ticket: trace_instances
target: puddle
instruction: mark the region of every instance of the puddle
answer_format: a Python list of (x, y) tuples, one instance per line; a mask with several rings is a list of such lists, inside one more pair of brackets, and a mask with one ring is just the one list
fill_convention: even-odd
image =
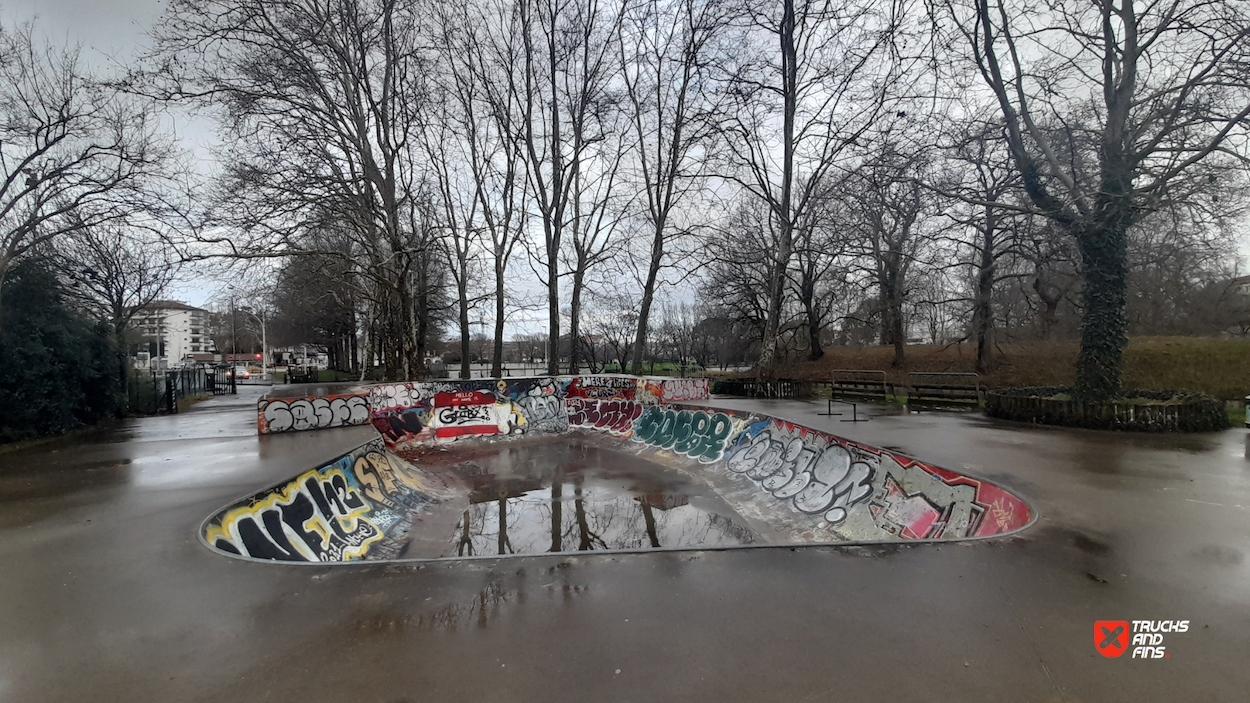
[(755, 543), (757, 537), (737, 514), (708, 487), (695, 482), (682, 473), (631, 454), (582, 443), (547, 443), (502, 446), (497, 452), (446, 465), (445, 469), (469, 485), (469, 508), (462, 513), (440, 556), (528, 554), (616, 549), (692, 548)]

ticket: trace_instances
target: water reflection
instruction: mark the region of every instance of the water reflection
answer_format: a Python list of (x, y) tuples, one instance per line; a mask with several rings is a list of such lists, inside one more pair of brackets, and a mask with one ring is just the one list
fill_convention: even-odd
[(737, 520), (732, 510), (709, 490), (693, 483), (679, 473), (632, 455), (585, 445), (546, 445), (504, 448), (497, 456), (452, 467), (471, 485), (470, 506), (462, 515), (442, 556), (460, 556), (671, 547), (691, 547), (746, 544), (755, 541), (755, 536)]

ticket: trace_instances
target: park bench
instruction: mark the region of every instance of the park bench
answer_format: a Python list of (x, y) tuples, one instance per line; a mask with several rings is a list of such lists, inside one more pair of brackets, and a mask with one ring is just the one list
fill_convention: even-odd
[(978, 374), (972, 373), (937, 372), (913, 372), (908, 374), (907, 385), (907, 404), (964, 404), (979, 405), (983, 399), (984, 390), (980, 384)]

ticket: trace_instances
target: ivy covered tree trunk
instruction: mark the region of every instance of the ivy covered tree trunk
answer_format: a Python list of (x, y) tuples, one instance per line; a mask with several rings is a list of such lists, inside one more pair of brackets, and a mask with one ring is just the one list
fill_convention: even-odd
[(1116, 218), (1106, 226), (1080, 233), (1077, 239), (1083, 267), (1083, 297), (1084, 311), (1081, 327), (1081, 342), (1077, 365), (1076, 394), (1086, 400), (1103, 400), (1115, 397), (1120, 393), (1124, 350), (1127, 344), (1127, 323), (1125, 315), (1127, 283), (1126, 249), (1127, 245), (1127, 224)]
[(992, 370), (993, 330), (993, 287), (995, 275), (994, 238), (997, 225), (997, 219), (991, 208), (986, 208), (986, 220), (981, 233), (980, 252), (974, 301), (973, 320), (976, 348), (976, 356), (975, 369), (977, 373), (988, 373)]

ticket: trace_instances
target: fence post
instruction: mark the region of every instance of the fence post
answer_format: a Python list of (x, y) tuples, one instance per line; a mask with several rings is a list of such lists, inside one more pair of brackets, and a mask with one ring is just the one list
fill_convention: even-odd
[(177, 405), (175, 395), (176, 384), (174, 381), (174, 372), (167, 372), (165, 380), (166, 392), (166, 404), (167, 412), (172, 413), (177, 413)]

